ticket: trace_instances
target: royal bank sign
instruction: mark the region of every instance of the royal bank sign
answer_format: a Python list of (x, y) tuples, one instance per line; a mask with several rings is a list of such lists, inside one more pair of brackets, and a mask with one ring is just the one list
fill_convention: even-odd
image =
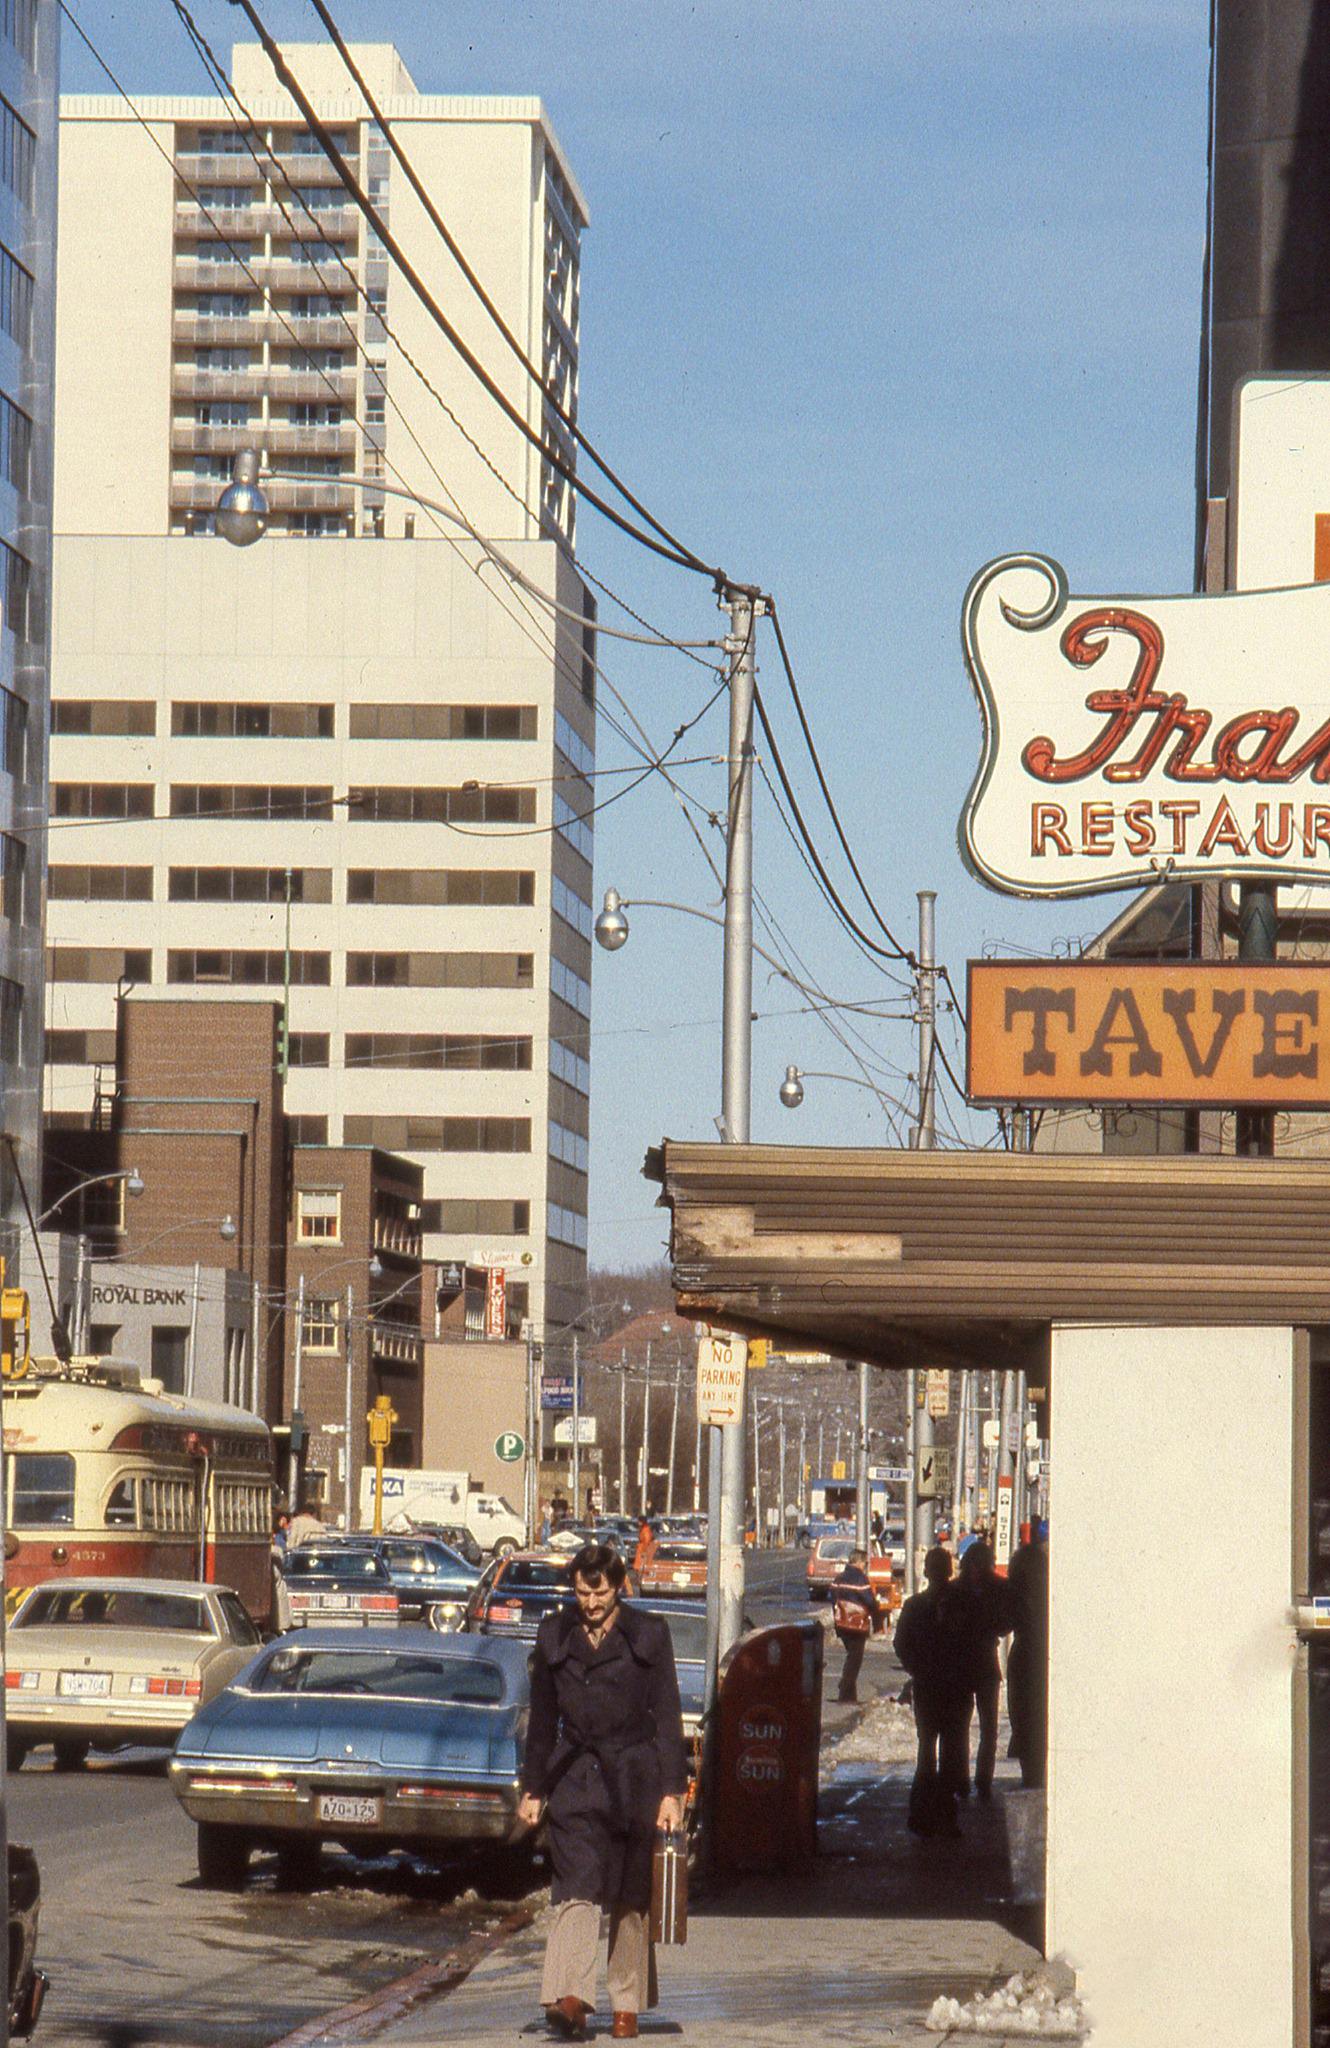
[(997, 890), (1027, 897), (1079, 895), (1164, 881), (1262, 877), (1330, 881), (1330, 587), (1324, 584), (1178, 597), (1072, 596), (1061, 566), (1037, 554), (996, 559), (977, 574), (966, 596), (963, 620), (965, 656), (984, 717), (983, 755), (961, 824), (962, 851), (974, 874)]

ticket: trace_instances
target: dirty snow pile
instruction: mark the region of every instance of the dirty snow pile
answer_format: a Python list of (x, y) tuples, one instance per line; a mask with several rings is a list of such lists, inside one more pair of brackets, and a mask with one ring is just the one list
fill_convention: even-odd
[(831, 1746), (827, 1754), (827, 1763), (833, 1769), (844, 1763), (913, 1763), (916, 1755), (917, 1739), (912, 1711), (890, 1698), (880, 1698), (867, 1709), (858, 1725), (840, 1741)]
[(1061, 1997), (1045, 1968), (1012, 1975), (1003, 1987), (987, 1995), (978, 1994), (965, 2003), (943, 1995), (936, 1999), (925, 2020), (927, 2030), (938, 2033), (968, 2033), (1060, 2039), (1079, 2039), (1087, 2028), (1081, 2000), (1068, 1990)]

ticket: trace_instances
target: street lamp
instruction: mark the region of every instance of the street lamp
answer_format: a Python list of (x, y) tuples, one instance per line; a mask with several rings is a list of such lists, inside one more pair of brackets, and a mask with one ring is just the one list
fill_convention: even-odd
[(259, 458), (255, 450), (242, 450), (236, 457), (233, 467), (233, 480), (223, 493), (217, 506), (216, 521), (218, 530), (235, 547), (251, 546), (266, 533), (270, 518), (268, 500), (259, 483)]
[(36, 1220), (37, 1228), (42, 1227), (73, 1196), (91, 1187), (122, 1181), (127, 1191), (133, 1197), (141, 1196), (145, 1189), (145, 1183), (136, 1168), (113, 1171), (86, 1177), (64, 1191)]

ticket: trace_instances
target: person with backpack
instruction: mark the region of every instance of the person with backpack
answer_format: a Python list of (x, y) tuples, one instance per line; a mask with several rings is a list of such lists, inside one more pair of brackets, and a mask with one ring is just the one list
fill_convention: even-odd
[(845, 1659), (837, 1696), (838, 1703), (857, 1703), (857, 1684), (869, 1635), (882, 1630), (887, 1613), (876, 1597), (867, 1573), (867, 1552), (857, 1548), (829, 1588), (835, 1633), (845, 1652)]

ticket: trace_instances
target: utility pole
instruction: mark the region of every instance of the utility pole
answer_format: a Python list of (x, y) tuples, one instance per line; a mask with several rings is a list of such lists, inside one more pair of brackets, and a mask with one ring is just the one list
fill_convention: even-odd
[(626, 1486), (627, 1389), (627, 1372), (626, 1347), (621, 1345), (620, 1385), (619, 1477), (618, 1482), (618, 1506), (621, 1516), (626, 1510), (627, 1493)]
[(958, 1407), (956, 1417), (954, 1464), (952, 1479), (951, 1521), (953, 1541), (957, 1539), (964, 1514), (964, 1482), (966, 1434), (968, 1427), (968, 1409), (970, 1393), (970, 1372), (963, 1369), (960, 1374)]
[(702, 1431), (700, 1411), (695, 1416), (695, 1434), (693, 1460), (692, 1506), (693, 1514), (700, 1512), (701, 1502)]
[(912, 1367), (906, 1375), (907, 1397), (906, 1465), (909, 1474), (905, 1497), (905, 1589), (907, 1597), (918, 1591), (917, 1555), (919, 1528), (918, 1502), (916, 1490), (918, 1468), (919, 1440), (917, 1401), (918, 1372)]
[[(918, 950), (916, 980), (918, 1023), (919, 1105), (915, 1141), (917, 1150), (931, 1150), (935, 1147), (936, 1038), (935, 891), (918, 891)], [(912, 1483), (916, 1490), (921, 1465), (930, 1458), (935, 1442), (934, 1422), (925, 1397), (924, 1406), (915, 1410), (915, 1455), (911, 1463)], [(916, 1542), (925, 1549), (933, 1545), (935, 1530), (935, 1499), (919, 1500), (916, 1511)]]
[(797, 1524), (806, 1524), (808, 1519), (807, 1476), (807, 1422), (806, 1413), (801, 1400), (800, 1412), (798, 1495), (798, 1509)]
[(751, 1395), (749, 1400), (752, 1428), (752, 1450), (755, 1546), (761, 1547), (763, 1536), (761, 1490), (761, 1469), (758, 1401)]
[(345, 1295), (345, 1376), (344, 1457), (344, 1532), (349, 1535), (353, 1529), (352, 1437), (354, 1414), (353, 1386), (354, 1350), (353, 1328), (354, 1296), (352, 1287), (348, 1284)]
[(869, 1508), (870, 1485), (868, 1472), (869, 1452), (868, 1426), (869, 1368), (865, 1361), (860, 1361), (858, 1368), (858, 1394), (856, 1540), (858, 1546), (866, 1550), (868, 1546), (870, 1517)]
[(676, 1357), (676, 1364), (667, 1467), (666, 1513), (672, 1515), (674, 1506), (676, 1443), (680, 1396), (680, 1366)]
[(534, 1547), (538, 1538), (537, 1520), (538, 1468), (534, 1445), (535, 1433), (534, 1420), (536, 1412), (535, 1365), (535, 1345), (533, 1328), (529, 1318), (526, 1325), (526, 1451), (524, 1477), (524, 1517), (528, 1547)]
[(778, 1447), (779, 1459), (777, 1543), (783, 1548), (786, 1535), (786, 1432), (784, 1399), (778, 1399)]
[(649, 1471), (650, 1451), (651, 1363), (651, 1343), (648, 1339), (646, 1349), (640, 1462), (640, 1509), (643, 1519), (647, 1516), (649, 1509), (650, 1475)]
[(576, 1522), (582, 1519), (580, 1491), (580, 1438), (581, 1416), (579, 1354), (579, 1336), (575, 1330), (572, 1342), (572, 1430), (571, 1481), (573, 1517)]

